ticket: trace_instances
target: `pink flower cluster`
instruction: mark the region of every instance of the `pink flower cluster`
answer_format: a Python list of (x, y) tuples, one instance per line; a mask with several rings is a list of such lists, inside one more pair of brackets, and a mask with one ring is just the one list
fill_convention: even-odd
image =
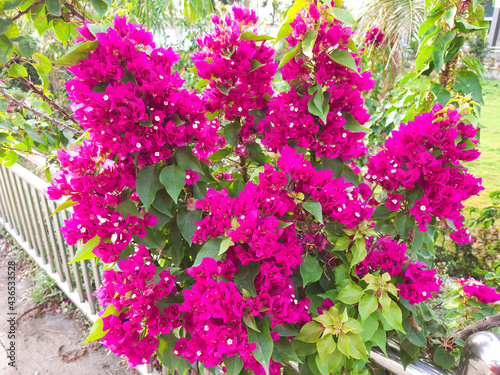
[(470, 278), (467, 281), (463, 278), (455, 278), (455, 280), (461, 287), (465, 295), (469, 298), (476, 297), (478, 301), (486, 304), (493, 303), (500, 301), (500, 293), (497, 292), (495, 288), (487, 286), (481, 281)]
[[(204, 258), (200, 266), (191, 268), (187, 271), (196, 281), (192, 288), (183, 292), (185, 300), (181, 310), (186, 312), (183, 317), (184, 329), (192, 335), (190, 339), (182, 338), (176, 343), (174, 354), (187, 359), (191, 362), (198, 360), (208, 366), (216, 366), (221, 365), (224, 358), (239, 355), (246, 367), (253, 370), (255, 374), (262, 375), (266, 373), (264, 369), (253, 357), (252, 351), (256, 349), (256, 343), (249, 343), (247, 329), (243, 319), (245, 315), (255, 317), (271, 314), (269, 309), (278, 310), (281, 306), (274, 306), (273, 303), (279, 303), (261, 290), (256, 297), (245, 299), (232, 280), (237, 270), (237, 259), (234, 255), (229, 255), (224, 262), (217, 262), (211, 258)], [(280, 364), (272, 361), (270, 374), (280, 374)], [(296, 317), (294, 322), (304, 319), (308, 320), (308, 315), (304, 310), (300, 318)], [(280, 338), (279, 334), (273, 333), (272, 337), (275, 341)], [(306, 301), (301, 301), (303, 311)], [(289, 291), (287, 298), (291, 300)], [(267, 313), (259, 313), (267, 309)]]
[[(58, 150), (58, 158), (61, 163), (62, 171), (54, 177), (54, 183), (48, 188), (47, 193), (50, 198), (55, 200), (67, 195), (75, 202), (79, 203), (74, 206), (74, 213), (70, 219), (65, 220), (65, 225), (61, 230), (69, 245), (74, 245), (81, 241), (85, 243), (96, 236), (101, 237), (101, 242), (92, 252), (101, 259), (106, 263), (116, 262), (135, 234), (142, 238), (146, 235), (145, 229), (156, 224), (157, 218), (150, 214), (144, 213), (143, 218), (130, 215), (123, 215), (115, 211), (116, 207), (121, 203), (120, 193), (127, 188), (135, 189), (136, 175), (132, 157), (114, 161), (107, 156), (106, 152), (94, 142), (86, 141), (81, 145), (70, 151)], [(139, 200), (136, 195), (131, 198)]]
[[(303, 10), (291, 24), (294, 30), (287, 40), (290, 44), (290, 50), (303, 40), (306, 33), (312, 31), (319, 24), (318, 34), (312, 52), (314, 62), (313, 67), (305, 56), (293, 58), (281, 69), (283, 78), (291, 84), (291, 89), (273, 98), (269, 103), (267, 112), (268, 116), (258, 124), (259, 133), (264, 135), (262, 142), (272, 152), (279, 152), (292, 140), (297, 146), (316, 151), (316, 155), (331, 158), (341, 157), (344, 161), (364, 155), (367, 151), (362, 141), (364, 132), (354, 132), (346, 128), (346, 112), (361, 124), (367, 123), (369, 116), (363, 105), (364, 101), (360, 92), (370, 90), (376, 83), (370, 78), (371, 73), (354, 71), (335, 62), (328, 54), (332, 48), (345, 50), (353, 31), (348, 27), (343, 27), (340, 21), (328, 22), (315, 5), (310, 5), (309, 11)], [(317, 84), (329, 93), (327, 121), (319, 120), (309, 112), (308, 105), (310, 98), (320, 93), (311, 94), (307, 91)], [(320, 9), (325, 9), (326, 5), (322, 5)], [(356, 58), (356, 65), (360, 60)]]
[(460, 163), (477, 159), (480, 153), (476, 148), (469, 149), (466, 140), (477, 143), (475, 139), (477, 129), (460, 121), (461, 116), (456, 110), (448, 109), (443, 113), (436, 113), (443, 108), (437, 103), (431, 112), (422, 114), (406, 124), (402, 124), (398, 130), (393, 131), (380, 152), (368, 160), (368, 172), (365, 177), (369, 181), (379, 185), (388, 192), (387, 207), (393, 210), (399, 209), (400, 193), (404, 190), (422, 189), (423, 195), (409, 211), (414, 215), (420, 229), (426, 232), (426, 224), (430, 222), (433, 215), (442, 220), (450, 220), (459, 231), (452, 234), (452, 238), (460, 243), (472, 242), (472, 238), (462, 224), (463, 217), (459, 211), (464, 207), (462, 202), (483, 190), (480, 178), (474, 178)]
[(419, 261), (412, 261), (405, 255), (406, 249), (406, 244), (395, 241), (388, 236), (384, 236), (376, 240), (372, 237), (367, 240), (367, 258), (356, 266), (356, 273), (363, 276), (367, 274), (371, 271), (379, 270), (388, 272), (392, 278), (403, 281), (397, 284), (398, 289), (402, 298), (408, 300), (410, 304), (416, 304), (426, 300), (432, 298), (431, 292), (438, 292), (442, 282), (436, 278), (436, 270), (427, 270), (427, 265)]
[(200, 77), (209, 81), (209, 86), (203, 95), (208, 100), (207, 109), (211, 112), (221, 111), (227, 120), (231, 121), (243, 118), (240, 134), (245, 143), (255, 134), (254, 117), (249, 111), (265, 108), (266, 104), (266, 96), (270, 97), (273, 93), (271, 83), (278, 67), (273, 58), (275, 50), (264, 42), (247, 39), (243, 34), (256, 33), (255, 27), (258, 21), (255, 11), (246, 9), (240, 5), (234, 5), (232, 9), (233, 17), (227, 16), (221, 20), (217, 15), (212, 15), (213, 31), (205, 34), (198, 39), (199, 50), (191, 56)]
[(130, 366), (135, 366), (139, 364), (149, 363), (151, 357), (158, 346), (157, 335), (169, 333), (172, 329), (180, 327), (180, 306), (176, 303), (160, 310), (155, 303), (175, 293), (175, 280), (176, 276), (172, 276), (168, 270), (163, 270), (156, 276), (156, 267), (152, 264), (148, 250), (142, 244), (131, 257), (118, 262), (119, 271), (109, 270), (104, 272), (103, 286), (94, 293), (98, 298), (101, 305), (112, 305), (118, 310), (118, 315), (111, 314), (102, 318), (104, 335), (102, 343), (114, 353), (128, 357)]
[(217, 132), (219, 125), (217, 120), (210, 121), (204, 116), (205, 102), (197, 95), (181, 88), (183, 83), (177, 72), (172, 74), (172, 66), (179, 58), (171, 49), (156, 48), (152, 40), (152, 34), (145, 31), (138, 25), (126, 22), (125, 18), (116, 17), (114, 28), (110, 28), (104, 33), (97, 33), (95, 37), (86, 26), (80, 31), (86, 41), (98, 40), (100, 46), (77, 65), (70, 69), (77, 79), (68, 81), (66, 85), (72, 103), (71, 107), (83, 127), (89, 130), (91, 138), (119, 158), (125, 158), (132, 154), (137, 157), (139, 166), (146, 164), (153, 164), (158, 161), (168, 159), (174, 148), (196, 141), (196, 153), (201, 158), (206, 158), (225, 144), (224, 139)]
[(364, 42), (368, 46), (373, 44), (375, 46), (373, 47), (378, 47), (381, 43), (385, 36), (383, 32), (382, 32), (379, 28), (375, 27), (367, 31)]

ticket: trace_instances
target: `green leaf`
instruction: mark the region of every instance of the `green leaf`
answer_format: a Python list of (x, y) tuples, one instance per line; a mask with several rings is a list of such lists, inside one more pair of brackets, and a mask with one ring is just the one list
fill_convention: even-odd
[(284, 23), (280, 28), (278, 31), (278, 33), (274, 44), (285, 38), (290, 34), (292, 33), (293, 29), (291, 25), (287, 23)]
[(488, 28), (488, 26), (476, 26), (469, 23), (466, 20), (459, 16), (458, 15), (455, 19), (455, 23), (456, 27), (460, 32), (465, 33), (470, 33)]
[(192, 243), (191, 238), (193, 237), (197, 227), (195, 222), (200, 221), (202, 217), (202, 211), (200, 210), (189, 211), (185, 209), (183, 209), (178, 212), (176, 220), (179, 228), (182, 235), (190, 246)]
[(3, 165), (6, 167), (10, 167), (16, 163), (18, 159), (18, 155), (15, 151), (11, 150), (8, 150), (3, 157)]
[(37, 46), (36, 42), (27, 38), (22, 38), (19, 42), (19, 46), (21, 50), (21, 52), (25, 58), (30, 58), (36, 50)]
[(266, 64), (261, 63), (257, 60), (253, 59), (249, 59), (249, 60), (251, 64), (251, 71), (253, 71), (265, 65)]
[(195, 87), (196, 90), (205, 86), (209, 84), (209, 80), (205, 79), (200, 79), (200, 80)]
[(366, 295), (361, 298), (361, 299), (359, 303), (359, 311), (361, 318), (362, 321), (365, 321), (367, 317), (371, 315), (373, 312), (377, 310), (378, 306), (378, 302), (376, 297), (372, 295)]
[(5, 0), (3, 8), (4, 11), (7, 10), (17, 7), (22, 4), (25, 0)]
[(269, 375), (270, 360), (273, 350), (273, 341), (270, 334), (269, 325), (267, 320), (263, 319), (261, 326), (259, 326), (260, 333), (253, 330), (248, 330), (248, 342), (256, 344), (256, 349), (252, 353), (256, 360), (263, 366), (265, 370), (267, 375)]
[(278, 69), (280, 69), (287, 63), (293, 59), (298, 53), (302, 47), (302, 43), (299, 42), (293, 49), (291, 49), (284, 55), (279, 64)]
[(248, 291), (252, 297), (256, 297), (257, 295), (254, 282), (255, 277), (259, 274), (260, 270), (260, 262), (249, 262), (248, 264), (240, 266), (238, 272), (234, 276), (234, 283), (240, 290), (244, 289)]
[(342, 251), (348, 248), (351, 242), (351, 240), (348, 236), (345, 236), (341, 237), (336, 241), (335, 250), (338, 251)]
[(25, 67), (21, 65), (17, 64), (11, 64), (8, 71), (8, 76), (11, 77), (28, 77), (28, 73)]
[(400, 212), (395, 216), (394, 221), (395, 225), (398, 232), (403, 238), (406, 238), (410, 230), (414, 228), (415, 222), (413, 216), (409, 214), (405, 214), (404, 212)]
[(450, 92), (437, 83), (435, 83), (430, 86), (429, 91), (431, 91), (436, 97), (436, 101), (444, 107), (448, 102), (451, 98), (451, 96)]
[(144, 205), (145, 210), (147, 211), (155, 199), (157, 191), (163, 187), (159, 179), (159, 172), (158, 168), (154, 165), (145, 165), (138, 173), (136, 183), (136, 187), (137, 193), (139, 197)]
[(359, 26), (349, 11), (340, 8), (334, 7), (329, 8), (331, 9), (336, 19), (337, 19), (347, 24), (354, 26), (359, 27)]
[(341, 157), (338, 157), (334, 159), (329, 158), (325, 157), (322, 157), (321, 160), (322, 169), (324, 169), (331, 170), (335, 177), (336, 178), (340, 178), (342, 174), (344, 167), (344, 163)]
[(228, 374), (231, 375), (239, 375), (241, 370), (242, 370), (244, 364), (239, 355), (233, 355), (232, 357), (226, 358), (223, 361), (226, 368)]
[(445, 369), (451, 369), (455, 364), (455, 359), (453, 355), (449, 352), (447, 352), (445, 348), (441, 347), (438, 347), (434, 352), (434, 362), (439, 366)]
[(55, 19), (53, 28), (57, 36), (63, 44), (65, 46), (66, 46), (72, 31), (72, 25), (63, 21), (59, 19)]
[(232, 87), (222, 84), (219, 83), (214, 86), (221, 92), (221, 93), (227, 96), (228, 95), (229, 95), (230, 90), (234, 87)]
[(349, 285), (347, 286), (341, 290), (337, 297), (337, 299), (346, 304), (351, 305), (359, 302), (363, 294), (363, 290), (360, 286), (356, 285)]
[(249, 153), (249, 155), (250, 159), (256, 162), (260, 165), (264, 165), (266, 163), (266, 159), (265, 154), (264, 154), (260, 145), (254, 142), (250, 142), (245, 145)]
[(113, 314), (117, 316), (121, 313), (114, 307), (113, 303), (107, 306), (104, 312), (96, 321), (91, 328), (89, 335), (81, 345), (83, 345), (88, 342), (101, 339), (109, 331), (103, 331), (103, 318)]
[(391, 300), (389, 308), (389, 311), (383, 309), (382, 312), (383, 317), (386, 319), (387, 323), (393, 327), (395, 329), (404, 332), (404, 328), (402, 326), (402, 314), (401, 310), (397, 304), (393, 301)]
[(349, 357), (350, 338), (345, 334), (343, 333), (339, 333), (338, 338), (337, 346), (339, 351), (346, 356)]
[(88, 52), (91, 52), (95, 50), (99, 47), (99, 43), (96, 39), (95, 41), (85, 41), (77, 43), (73, 47), (69, 49), (67, 53), (59, 59), (53, 62), (53, 64), (58, 65), (69, 67), (76, 65), (79, 60), (86, 59), (88, 56)]
[(90, 32), (95, 36), (97, 37), (96, 33), (106, 33), (107, 31), (111, 26), (112, 25), (106, 24), (101, 25), (91, 24), (87, 24), (87, 27)]
[(316, 343), (317, 341), (324, 331), (321, 327), (321, 325), (313, 321), (309, 321), (311, 322), (306, 323), (301, 329), (299, 333), (294, 339), (300, 341), (308, 343)]
[(53, 15), (57, 17), (60, 17), (61, 15), (61, 7), (59, 1), (60, 0), (45, 0), (46, 10)]
[(309, 4), (307, 0), (297, 0), (289, 9), (285, 18), (285, 20), (278, 32), (278, 35), (275, 41), (275, 44), (281, 40), (289, 35), (293, 30), (290, 24), (295, 18), (298, 13), (307, 5)]
[(51, 73), (50, 72), (52, 68), (52, 65), (50, 61), (45, 55), (38, 53), (34, 53), (35, 58), (37, 59), (38, 63), (41, 68), (41, 71), (45, 74)]
[(364, 321), (362, 326), (363, 326), (364, 331), (360, 333), (360, 335), (363, 341), (367, 342), (372, 339), (379, 326), (379, 323), (377, 319), (374, 315), (369, 315)]
[(355, 243), (351, 250), (353, 255), (350, 266), (352, 267), (359, 263), (365, 259), (367, 255), (366, 244), (364, 238), (360, 238), (356, 239)]
[(454, 25), (454, 21), (457, 10), (457, 8), (456, 6), (452, 4), (450, 7), (446, 8), (445, 13), (445, 22), (451, 27), (455, 26)]
[[(319, 356), (314, 357), (315, 363), (318, 372), (315, 373), (315, 375), (332, 374), (339, 374), (340, 366), (344, 358), (345, 358), (339, 350), (337, 349), (326, 357), (324, 363), (320, 360)], [(313, 364), (308, 360), (309, 367)], [(312, 356), (308, 358), (313, 358)], [(302, 375), (302, 371), (301, 374)]]
[(200, 250), (197, 255), (194, 264), (193, 262), (193, 267), (199, 266), (202, 262), (204, 258), (212, 258), (218, 260), (220, 259), (220, 256), (218, 255), (221, 244), (221, 240), (217, 238), (213, 238), (206, 242)]
[(347, 112), (342, 112), (342, 117), (346, 118), (346, 122), (343, 126), (343, 128), (350, 130), (352, 132), (357, 132), (368, 133), (369, 131), (370, 130), (364, 127), (353, 117), (351, 113)]
[(135, 202), (130, 199), (127, 199), (118, 205), (115, 209), (115, 211), (121, 213), (126, 219), (127, 215), (128, 215), (136, 217), (143, 218), (143, 216), (139, 211), (137, 206)]
[(217, 151), (208, 158), (209, 160), (214, 161), (220, 161), (226, 157), (231, 153), (231, 150), (226, 148), (225, 149), (221, 149)]
[(203, 175), (204, 173), (201, 167), (200, 161), (194, 156), (190, 147), (189, 146), (185, 146), (178, 149), (175, 153), (175, 157), (179, 165), (185, 170), (191, 169), (199, 174)]
[(303, 280), (303, 284), (304, 288), (308, 283), (318, 281), (323, 273), (323, 270), (318, 261), (315, 257), (309, 254), (306, 257), (300, 267), (300, 272)]
[(256, 319), (255, 321), (255, 316), (251, 315), (245, 314), (243, 318), (243, 320), (246, 325), (246, 326), (259, 333), (261, 333), (261, 332), (257, 326)]
[(5, 64), (9, 61), (12, 56), (13, 52), (13, 45), (9, 38), (8, 37), (4, 35), (0, 35), (0, 62), (1, 64)]
[(175, 345), (178, 340), (172, 332), (168, 334), (164, 334), (160, 335), (159, 339), (159, 343), (158, 347), (157, 352), (158, 357), (162, 364), (168, 368), (173, 374), (178, 367), (178, 364), (181, 359), (173, 354)]
[(236, 147), (238, 143), (238, 134), (241, 129), (241, 126), (239, 122), (235, 121), (234, 121), (224, 127), (224, 136), (228, 144), (233, 147)]
[(456, 81), (454, 86), (454, 90), (463, 92), (465, 95), (470, 94), (475, 101), (481, 104), (484, 104), (481, 84), (477, 75), (469, 70), (464, 71), (458, 71), (456, 74)]
[(314, 47), (318, 34), (318, 30), (310, 30), (308, 31), (307, 31), (302, 42), (303, 52), (306, 56), (311, 57), (312, 55), (312, 51)]
[(186, 174), (185, 170), (181, 167), (177, 165), (171, 165), (164, 168), (161, 172), (159, 177), (160, 181), (165, 187), (168, 193), (172, 198), (174, 202), (177, 202), (180, 193), (185, 185), (185, 180)]
[(4, 18), (0, 17), (0, 34), (4, 34), (10, 28), (13, 23), (12, 19), (10, 18)]
[(230, 237), (227, 237), (223, 239), (221, 243), (220, 248), (218, 255), (221, 256), (225, 253), (226, 253), (230, 246), (234, 245)]
[(331, 59), (337, 63), (350, 69), (359, 74), (358, 71), (355, 60), (349, 51), (342, 49), (336, 49), (328, 55)]
[(100, 244), (101, 240), (100, 236), (96, 236), (93, 238), (88, 240), (86, 243), (79, 246), (77, 251), (74, 257), (68, 264), (70, 264), (74, 263), (78, 261), (92, 259), (96, 257), (97, 256), (92, 253), (92, 250)]
[(318, 354), (321, 361), (322, 362), (326, 361), (325, 360), (326, 356), (334, 352), (336, 348), (336, 344), (331, 334), (329, 334), (321, 338), (316, 342)]
[(380, 326), (374, 334), (372, 338), (372, 340), (376, 345), (380, 347), (383, 352), (387, 355), (386, 346), (386, 332), (382, 326), (381, 324)]
[(285, 337), (281, 337), (280, 340), (274, 341), (274, 345), (272, 357), (275, 362), (294, 361), (292, 362), (302, 363), (302, 362), (297, 355), (290, 341)]
[(70, 198), (67, 199), (67, 200), (58, 206), (50, 216), (52, 216), (57, 213), (66, 209), (79, 203), (75, 201), (74, 201)]
[(316, 201), (312, 200), (306, 200), (302, 205), (303, 208), (310, 213), (321, 223), (323, 223), (323, 220), (322, 207), (320, 203)]
[(276, 39), (274, 37), (267, 35), (258, 35), (252, 32), (248, 31), (247, 32), (241, 33), (240, 38), (242, 40), (252, 40), (257, 41), (272, 40)]
[(350, 340), (349, 349), (349, 353), (351, 357), (358, 359), (368, 360), (366, 353), (366, 348), (364, 343), (360, 336), (361, 335), (348, 333), (348, 336)]
[(94, 8), (100, 17), (104, 17), (108, 9), (108, 6), (111, 5), (112, 1), (110, 0), (91, 0), (91, 3)]

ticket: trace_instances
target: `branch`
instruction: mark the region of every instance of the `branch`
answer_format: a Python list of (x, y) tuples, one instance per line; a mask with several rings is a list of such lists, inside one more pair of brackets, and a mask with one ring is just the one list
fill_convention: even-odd
[(35, 2), (23, 11), (18, 12), (12, 19), (13, 22), (25, 14), (29, 13), (30, 12), (32, 8), (36, 7), (37, 5), (45, 3), (45, 0), (40, 0), (36, 2)]
[(16, 79), (23, 83), (50, 105), (53, 108), (62, 114), (65, 120), (69, 120), (76, 124), (78, 124), (78, 122), (69, 114), (61, 107), (51, 99), (45, 95), (43, 89), (38, 89), (33, 83), (22, 77), (17, 77), (14, 79)]
[(74, 6), (74, 5), (69, 2), (64, 2), (63, 4), (75, 17), (79, 18), (81, 22), (84, 22), (86, 20), (85, 16), (80, 13)]
[(79, 135), (83, 134), (83, 132), (79, 130), (73, 128), (68, 125), (49, 116), (39, 111), (20, 101), (16, 99), (5, 91), (3, 88), (0, 88), (0, 94), (17, 105), (28, 110), (37, 116), (43, 118), (48, 121), (63, 128), (72, 132)]
[(477, 322), (464, 328), (458, 335), (459, 338), (465, 341), (470, 336), (474, 333), (481, 331), (487, 331), (495, 327), (500, 327), (500, 313), (484, 318)]

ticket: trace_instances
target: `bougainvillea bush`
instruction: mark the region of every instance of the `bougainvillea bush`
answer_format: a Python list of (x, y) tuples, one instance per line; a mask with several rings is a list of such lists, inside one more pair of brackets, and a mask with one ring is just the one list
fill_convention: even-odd
[[(423, 304), (438, 291), (441, 283), (433, 266), (434, 227), (437, 219), (454, 229), (452, 238), (459, 243), (472, 242), (460, 211), (465, 200), (481, 191), (480, 181), (468, 173), (462, 163), (478, 158), (476, 130), (463, 116), (473, 110), (438, 106), (399, 127), (375, 156), (370, 157), (364, 174), (356, 165), (356, 159), (366, 154), (364, 139), (369, 118), (361, 94), (375, 85), (368, 72), (361, 72), (351, 30), (352, 16), (332, 3), (317, 5), (299, 0), (290, 8), (277, 38), (257, 34), (255, 12), (236, 4), (225, 17), (212, 16), (213, 30), (198, 39), (199, 49), (192, 57), (199, 80), (198, 91), (188, 92), (172, 66), (178, 58), (171, 49), (156, 48), (151, 33), (119, 16), (109, 29), (87, 25), (81, 29), (80, 45), (92, 50), (69, 69), (75, 78), (66, 84), (75, 115), (90, 135), (79, 147), (58, 153), (63, 169), (47, 192), (52, 199), (69, 198), (64, 207), (74, 205), (74, 214), (62, 230), (69, 244), (80, 245), (73, 262), (98, 257), (105, 265), (103, 286), (95, 293), (104, 308), (90, 335), (116, 354), (128, 358), (131, 367), (150, 362), (154, 354), (170, 371), (182, 373), (193, 363), (230, 374), (333, 373), (367, 374), (370, 349), (377, 346), (385, 351), (387, 337), (397, 337), (410, 362), (427, 346)], [(274, 44), (285, 41), (287, 52), (279, 64), (273, 60)], [(290, 88), (283, 93), (275, 89), (272, 82), (278, 70)]]

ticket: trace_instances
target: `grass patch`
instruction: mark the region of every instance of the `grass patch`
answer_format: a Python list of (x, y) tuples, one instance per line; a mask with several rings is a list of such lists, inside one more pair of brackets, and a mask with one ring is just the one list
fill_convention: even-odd
[(481, 129), (480, 142), (480, 147), (481, 155), (477, 160), (467, 163), (466, 166), (475, 177), (482, 177), (485, 190), (481, 192), (479, 196), (473, 196), (463, 204), (467, 207), (471, 206), (481, 208), (491, 205), (491, 201), (488, 196), (491, 191), (500, 190), (500, 92), (500, 80), (485, 80), (483, 87), (483, 94), (485, 103), (482, 109), (480, 122), (485, 128)]

